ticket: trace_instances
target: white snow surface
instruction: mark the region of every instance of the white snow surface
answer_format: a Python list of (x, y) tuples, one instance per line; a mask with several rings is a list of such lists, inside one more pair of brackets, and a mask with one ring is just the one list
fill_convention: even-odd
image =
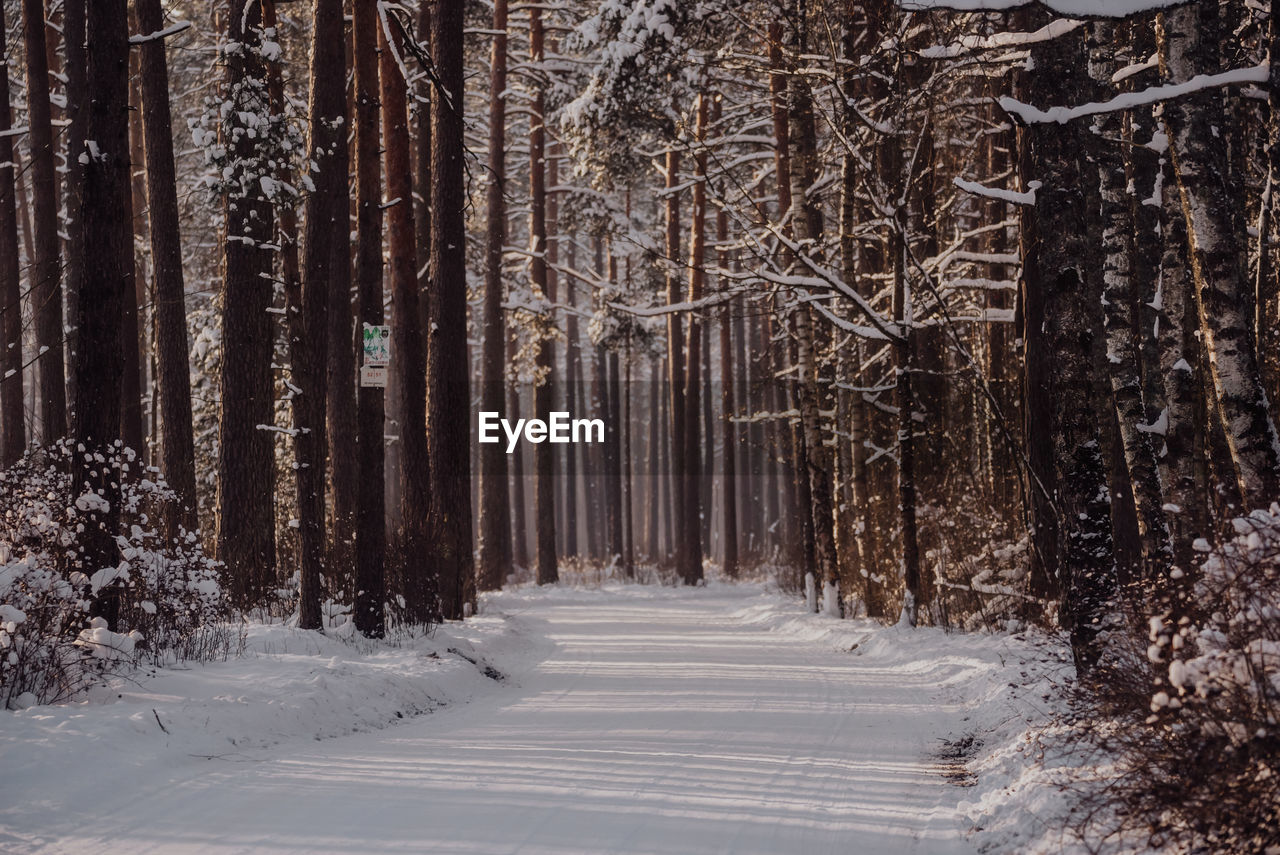
[(560, 855), (623, 853), (772, 855), (776, 854), (1064, 852), (1058, 817), (1066, 807), (1033, 735), (1042, 731), (1057, 697), (1049, 681), (1069, 671), (1066, 648), (1054, 638), (894, 628), (806, 613), (802, 603), (760, 586), (713, 583), (697, 590), (612, 585), (602, 589), (526, 588), (487, 597), (479, 617), (440, 628), (430, 637), (382, 643), (345, 641), (278, 626), (251, 625), (246, 656), (230, 661), (136, 675), (77, 703), (0, 714), (0, 851), (31, 853), (441, 853)]

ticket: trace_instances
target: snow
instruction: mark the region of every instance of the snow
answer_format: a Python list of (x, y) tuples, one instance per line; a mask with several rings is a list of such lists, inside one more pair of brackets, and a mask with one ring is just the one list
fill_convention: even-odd
[[(1184, 0), (1040, 0), (1041, 5), (1056, 13), (1071, 16), (1124, 17), (1142, 12), (1153, 11), (1177, 5)], [(1030, 5), (1034, 0), (898, 0), (899, 7), (908, 10), (948, 9), (957, 11), (1004, 10)]]
[(1181, 83), (1153, 86), (1140, 91), (1122, 94), (1104, 102), (1092, 102), (1072, 107), (1057, 106), (1042, 110), (1007, 96), (999, 98), (998, 102), (1004, 111), (1017, 115), (1020, 120), (1027, 124), (1054, 122), (1064, 124), (1076, 118), (1130, 109), (1179, 97), (1209, 88), (1248, 82), (1263, 82), (1269, 79), (1270, 67), (1267, 62), (1254, 66), (1235, 69), (1215, 74), (1201, 74)]
[(962, 190), (975, 195), (1002, 200), (1015, 204), (1035, 205), (1036, 191), (1042, 186), (1042, 182), (1032, 180), (1028, 185), (1028, 190), (1024, 192), (1012, 191), (999, 188), (992, 188), (978, 183), (955, 177), (952, 182)]
[(1067, 649), (1058, 639), (898, 628), (808, 613), (799, 601), (755, 585), (712, 583), (698, 590), (616, 585), (602, 590), (528, 588), (487, 596), (480, 617), (439, 628), (431, 636), (378, 643), (346, 640), (276, 626), (249, 625), (246, 655), (233, 661), (136, 675), (79, 703), (33, 707), (0, 717), (0, 850), (46, 855), (95, 851), (146, 853), (509, 853), (579, 855), (602, 853), (933, 853), (1064, 852), (1054, 827), (1065, 804), (1033, 738), (1054, 706), (1049, 681), (1069, 670)]

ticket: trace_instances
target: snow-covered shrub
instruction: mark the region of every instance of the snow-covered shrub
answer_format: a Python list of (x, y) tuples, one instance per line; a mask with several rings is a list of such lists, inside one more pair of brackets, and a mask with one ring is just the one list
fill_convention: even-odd
[[(107, 499), (95, 491), (77, 489), (71, 474), (78, 452), (67, 442), (31, 451), (11, 468), (0, 473), (0, 707), (66, 700), (101, 676), (143, 661), (159, 663), (168, 659), (212, 658), (226, 652), (230, 642), (229, 631), (216, 625), (226, 609), (215, 563), (204, 556), (197, 533), (182, 531), (172, 541), (162, 532), (161, 513), (178, 498), (153, 470), (142, 467), (131, 450), (116, 446), (109, 455), (89, 452), (120, 488), (116, 528), (109, 532), (118, 550), (119, 563), (105, 567), (85, 567), (83, 545), (88, 527), (103, 524), (93, 512), (106, 509)], [(118, 625), (112, 630), (93, 606), (109, 598), (114, 602)]]
[(1174, 584), (1191, 584), (1169, 602), (1185, 604), (1149, 618), (1147, 637), (1135, 637), (1130, 649), (1113, 639), (1104, 684), (1094, 689), (1116, 721), (1093, 739), (1118, 756), (1122, 772), (1092, 813), (1094, 825), (1116, 835), (1146, 834), (1160, 852), (1269, 853), (1280, 851), (1280, 505), (1233, 520), (1233, 535), (1214, 548), (1202, 540), (1196, 547), (1206, 556), (1195, 580), (1174, 580)]

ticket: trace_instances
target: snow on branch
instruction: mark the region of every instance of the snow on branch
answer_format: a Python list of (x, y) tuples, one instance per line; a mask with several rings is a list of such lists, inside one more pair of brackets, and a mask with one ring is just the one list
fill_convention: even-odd
[(183, 32), (192, 27), (191, 21), (183, 21), (174, 24), (167, 28), (144, 35), (131, 36), (129, 39), (129, 45), (140, 45), (164, 39), (170, 36)]
[(982, 184), (955, 177), (952, 182), (961, 189), (974, 195), (1001, 200), (1015, 204), (1034, 205), (1036, 200), (1036, 192), (1043, 184), (1038, 181), (1032, 181), (1028, 183), (1028, 190), (1024, 192), (1014, 191), (988, 187)]
[[(1038, 0), (1041, 5), (1058, 14), (1074, 17), (1092, 17), (1119, 18), (1143, 12), (1160, 10), (1183, 4), (1187, 0)], [(899, 8), (910, 11), (933, 10), (970, 11), (1008, 10), (1029, 5), (1035, 0), (898, 0)]]
[(1027, 45), (1051, 40), (1077, 29), (1084, 23), (1078, 20), (1058, 19), (1033, 32), (1011, 32), (999, 33), (988, 36), (964, 35), (954, 44), (929, 47), (920, 51), (920, 56), (927, 59), (941, 59), (957, 57), (969, 52), (991, 49)]
[(1182, 83), (1159, 85), (1137, 92), (1123, 94), (1104, 102), (1090, 102), (1074, 107), (1052, 107), (1042, 110), (1009, 97), (1001, 97), (998, 102), (1004, 110), (1015, 115), (1027, 124), (1056, 122), (1062, 124), (1081, 117), (1125, 110), (1190, 94), (1206, 89), (1222, 86), (1250, 82), (1262, 83), (1269, 79), (1270, 67), (1267, 62), (1255, 66), (1235, 69), (1215, 74), (1197, 75)]

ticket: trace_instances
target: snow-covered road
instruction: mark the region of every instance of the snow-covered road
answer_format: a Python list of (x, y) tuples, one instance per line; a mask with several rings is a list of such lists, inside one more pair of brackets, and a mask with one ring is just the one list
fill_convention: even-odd
[(959, 648), (920, 658), (843, 650), (804, 633), (782, 632), (757, 615), (759, 589), (723, 586), (694, 592), (632, 588), (621, 593), (534, 591), (491, 600), (530, 641), (522, 668), (481, 697), (379, 731), (278, 747), (242, 757), (194, 761), (159, 780), (101, 781), (102, 795), (54, 827), (23, 838), (40, 853), (440, 853), (563, 855), (722, 853), (784, 855), (975, 852), (959, 802), (974, 794), (938, 765), (942, 739), (962, 732), (973, 704), (964, 686), (990, 663)]

